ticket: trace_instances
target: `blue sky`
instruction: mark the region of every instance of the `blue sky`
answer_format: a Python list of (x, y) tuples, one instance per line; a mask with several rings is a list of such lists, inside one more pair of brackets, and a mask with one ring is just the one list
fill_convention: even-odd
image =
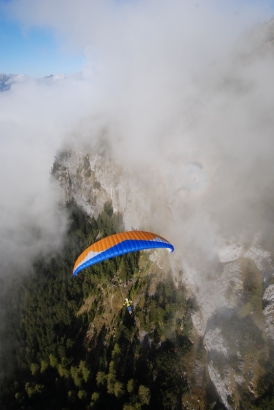
[(23, 73), (30, 76), (37, 78), (52, 74), (63, 74), (61, 73), (71, 74), (79, 71), (87, 64), (83, 54), (70, 53), (63, 50), (57, 42), (52, 33), (48, 29), (35, 27), (27, 30), (19, 23), (6, 18), (0, 14), (0, 73), (13, 74)]
[[(61, 47), (54, 35), (54, 31), (44, 25), (30, 25), (28, 29), (18, 20), (9, 18), (1, 6), (13, 3), (15, 0), (0, 0), (0, 73), (13, 74), (23, 73), (33, 77), (41, 77), (52, 74), (71, 74), (80, 71), (87, 63), (85, 58), (83, 48), (75, 49)], [(274, 0), (242, 0), (237, 3), (237, 8), (241, 9), (247, 6), (259, 6), (270, 19), (274, 14)]]

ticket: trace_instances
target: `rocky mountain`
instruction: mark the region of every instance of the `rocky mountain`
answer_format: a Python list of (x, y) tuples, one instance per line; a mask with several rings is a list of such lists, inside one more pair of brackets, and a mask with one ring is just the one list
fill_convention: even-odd
[[(61, 191), (63, 203), (74, 202), (90, 216), (97, 218), (102, 211), (106, 202), (111, 201), (114, 213), (122, 213), (125, 229), (139, 229), (156, 230), (161, 219), (161, 228), (170, 233), (175, 232), (174, 237), (176, 241), (175, 252), (170, 257), (154, 252), (148, 254), (148, 258), (157, 268), (154, 273), (165, 271), (171, 272), (174, 283), (178, 288), (183, 285), (190, 306), (187, 317), (176, 316), (181, 331), (189, 325), (188, 321), (190, 316), (193, 324), (189, 339), (192, 347), (188, 353), (188, 365), (181, 377), (188, 383), (188, 390), (183, 399), (182, 408), (200, 410), (212, 409), (245, 410), (274, 408), (272, 399), (274, 390), (273, 380), (274, 370), (273, 360), (274, 354), (274, 287), (273, 244), (267, 242), (258, 234), (248, 238), (238, 237), (218, 240), (217, 255), (213, 260), (196, 261), (200, 256), (186, 252), (178, 239), (180, 228), (176, 222), (177, 218), (184, 218), (182, 202), (193, 196), (202, 194), (207, 183), (207, 169), (200, 161), (192, 161), (183, 165), (174, 163), (172, 176), (160, 175), (156, 180), (157, 184), (149, 184), (143, 173), (140, 179), (136, 177), (135, 170), (119, 164), (105, 146), (89, 147), (81, 153), (74, 148), (58, 153), (51, 172), (54, 179), (58, 181)], [(274, 43), (274, 19), (265, 25), (260, 35), (258, 46), (272, 47)], [(8, 91), (15, 80), (20, 81), (19, 76), (1, 74), (0, 79), (0, 91)], [(150, 344), (149, 332), (138, 326), (139, 341)], [(148, 295), (153, 296), (157, 287), (162, 279), (156, 275), (148, 289)], [(49, 84), (55, 80), (62, 81), (65, 76), (49, 76), (39, 80)], [(100, 314), (94, 325), (99, 332), (104, 322), (104, 317)], [(93, 301), (88, 296), (79, 313), (88, 310)], [(144, 307), (141, 292), (133, 302), (135, 307)], [(220, 403), (208, 402), (209, 390), (213, 390), (212, 397), (220, 397)], [(87, 340), (91, 339), (95, 329), (89, 328), (86, 335)], [(190, 199), (186, 207), (186, 211), (196, 204)], [(112, 295), (108, 292), (107, 301), (113, 303)], [(157, 211), (157, 204), (161, 204), (160, 217)], [(171, 222), (174, 229), (169, 229)], [(108, 313), (104, 306), (100, 306)]]
[[(233, 241), (224, 244), (219, 250), (219, 262), (205, 266), (202, 275), (192, 266), (187, 257), (180, 255), (169, 260), (175, 284), (182, 281), (188, 293), (188, 297), (194, 300), (197, 307), (191, 314), (193, 325), (191, 340), (194, 346), (192, 356), (189, 362), (188, 379), (193, 381), (191, 388), (192, 393), (188, 399), (194, 409), (205, 409), (205, 378), (212, 382), (225, 408), (231, 410), (249, 407), (271, 384), (269, 365), (272, 355), (274, 336), (274, 272), (271, 252), (262, 248), (259, 236), (254, 238), (249, 244)], [(52, 167), (52, 173), (61, 186), (64, 202), (72, 199), (90, 215), (97, 216), (106, 200), (111, 200), (115, 211), (123, 213), (126, 229), (149, 227), (147, 211), (149, 205), (144, 191), (135, 183), (134, 176), (129, 170), (117, 165), (114, 160), (98, 153), (91, 155), (80, 153), (62, 152)], [(149, 257), (161, 268), (161, 262), (155, 254)], [(193, 280), (197, 275), (202, 281)]]
[(13, 81), (13, 80), (16, 76), (17, 75), (9, 74), (10, 75), (4, 74), (0, 74), (0, 92), (7, 91), (9, 90)]
[(10, 90), (12, 85), (18, 83), (23, 83), (28, 81), (46, 84), (50, 85), (54, 82), (65, 80), (68, 76), (62, 74), (58, 75), (51, 75), (36, 79), (35, 79), (24, 74), (7, 74), (3, 73), (1, 74), (0, 75), (0, 92), (2, 92)]
[(266, 25), (267, 41), (269, 43), (272, 45), (274, 45), (274, 18), (272, 18)]

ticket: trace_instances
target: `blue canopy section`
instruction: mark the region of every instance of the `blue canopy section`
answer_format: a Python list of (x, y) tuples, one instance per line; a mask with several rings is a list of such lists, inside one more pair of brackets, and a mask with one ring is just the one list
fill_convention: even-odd
[(108, 259), (128, 253), (141, 250), (157, 248), (166, 248), (173, 252), (174, 248), (172, 244), (166, 242), (154, 240), (153, 241), (149, 240), (126, 240), (102, 252), (88, 260), (82, 264), (74, 271), (73, 275), (75, 276), (82, 270), (90, 266)]

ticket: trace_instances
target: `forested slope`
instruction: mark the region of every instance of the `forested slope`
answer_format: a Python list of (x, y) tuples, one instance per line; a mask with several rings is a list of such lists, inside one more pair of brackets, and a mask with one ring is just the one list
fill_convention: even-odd
[[(176, 288), (166, 271), (156, 281), (156, 273), (146, 254), (133, 253), (96, 265), (75, 277), (71, 275), (75, 260), (85, 247), (99, 238), (123, 230), (122, 216), (113, 213), (111, 203), (106, 203), (103, 211), (96, 220), (88, 217), (72, 202), (65, 206), (70, 214), (70, 224), (63, 249), (55, 254), (38, 258), (28, 275), (14, 277), (13, 282), (4, 292), (1, 308), (6, 312), (4, 329), (0, 339), (9, 341), (10, 349), (1, 351), (2, 372), (6, 375), (1, 382), (0, 409), (104, 409), (139, 409), (143, 408), (172, 409), (182, 409), (182, 398), (188, 387), (186, 376), (186, 354), (192, 346), (187, 334), (190, 328), (189, 306), (185, 299), (183, 287)], [(135, 305), (134, 314), (130, 316), (123, 305), (123, 299), (126, 295), (132, 299)]]

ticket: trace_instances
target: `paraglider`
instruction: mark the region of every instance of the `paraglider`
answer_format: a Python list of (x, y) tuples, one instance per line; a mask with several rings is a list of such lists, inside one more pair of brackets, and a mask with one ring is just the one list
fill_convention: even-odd
[(96, 242), (90, 246), (79, 256), (74, 265), (73, 274), (75, 276), (84, 269), (90, 266), (108, 259), (128, 253), (141, 250), (157, 248), (166, 248), (171, 252), (175, 251), (173, 245), (166, 239), (154, 233), (141, 231), (128, 231), (115, 234), (107, 237)]
[(127, 298), (126, 297), (124, 304), (126, 306), (127, 310), (130, 315), (132, 314), (132, 301)]

